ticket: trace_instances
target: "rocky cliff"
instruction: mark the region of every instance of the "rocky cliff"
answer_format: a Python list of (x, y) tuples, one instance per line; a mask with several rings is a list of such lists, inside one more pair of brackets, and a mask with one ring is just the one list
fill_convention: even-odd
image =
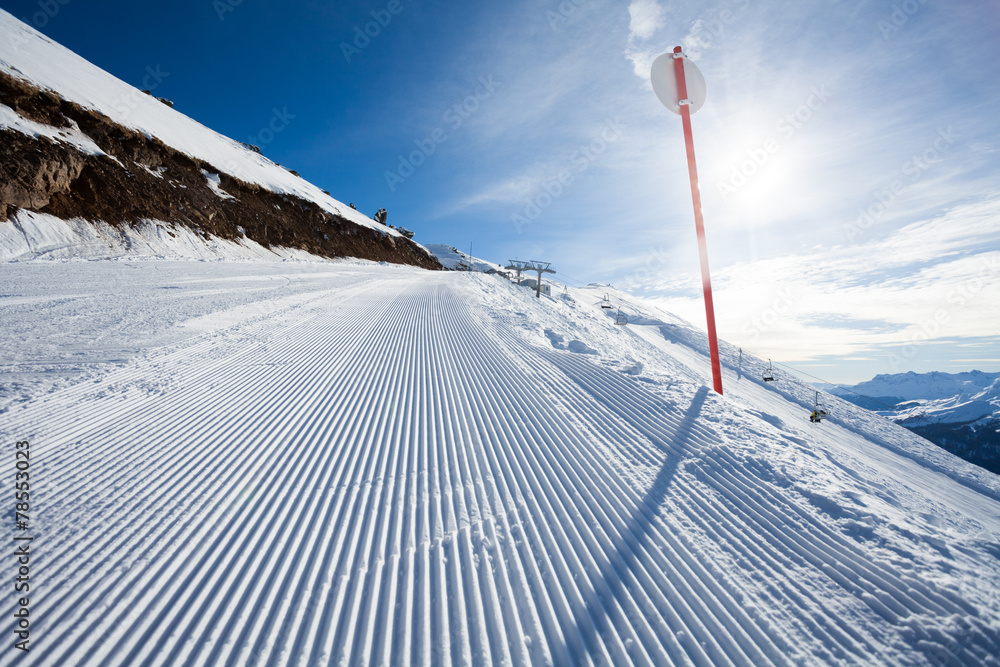
[[(155, 137), (117, 124), (101, 113), (66, 100), (52, 92), (0, 71), (0, 103), (23, 121), (15, 127), (0, 125), (0, 221), (8, 220), (20, 208), (66, 219), (79, 218), (122, 226), (153, 220), (186, 226), (206, 235), (232, 240), (246, 237), (264, 246), (294, 247), (323, 257), (353, 257), (440, 269), (440, 264), (419, 245), (399, 235), (360, 225), (293, 194), (282, 194), (232, 176), (219, 167), (176, 150)], [(94, 143), (93, 149), (81, 148), (81, 140)]]

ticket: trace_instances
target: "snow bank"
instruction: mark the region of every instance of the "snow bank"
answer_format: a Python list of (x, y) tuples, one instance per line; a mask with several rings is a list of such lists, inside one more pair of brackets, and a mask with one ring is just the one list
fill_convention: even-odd
[(330, 261), (297, 249), (279, 248), (268, 249), (249, 239), (233, 241), (200, 234), (189, 228), (156, 221), (146, 221), (133, 227), (118, 228), (102, 222), (92, 222), (78, 219), (66, 221), (49, 215), (21, 210), (9, 221), (0, 223), (0, 261), (19, 261), (39, 259), (105, 259), (125, 256), (134, 257), (213, 260), (226, 259), (291, 259), (309, 261)]
[(429, 244), (424, 247), (447, 269), (457, 269), (460, 265), (464, 265), (463, 269), (471, 266), (472, 271), (483, 272), (491, 270), (502, 271), (504, 267), (478, 258), (472, 257), (462, 252), (447, 244)]

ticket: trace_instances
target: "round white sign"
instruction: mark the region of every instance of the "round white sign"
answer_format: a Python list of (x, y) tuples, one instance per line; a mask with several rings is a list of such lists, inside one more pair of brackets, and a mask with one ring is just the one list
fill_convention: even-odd
[[(655, 93), (663, 105), (676, 114), (680, 114), (680, 103), (674, 60), (674, 53), (665, 53), (656, 58), (651, 67), (651, 82)], [(706, 84), (703, 76), (699, 69), (690, 59), (685, 57), (683, 61), (684, 73), (687, 92), (687, 99), (691, 101), (690, 108), (691, 113), (698, 111), (704, 104), (706, 97)]]

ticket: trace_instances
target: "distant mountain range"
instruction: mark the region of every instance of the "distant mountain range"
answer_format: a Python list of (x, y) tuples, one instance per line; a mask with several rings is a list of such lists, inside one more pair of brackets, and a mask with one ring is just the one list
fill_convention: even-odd
[(972, 372), (952, 374), (942, 372), (889, 374), (878, 375), (871, 380), (849, 387), (828, 387), (828, 391), (848, 401), (882, 415), (924, 437), (954, 454), (1000, 475), (1000, 373)]

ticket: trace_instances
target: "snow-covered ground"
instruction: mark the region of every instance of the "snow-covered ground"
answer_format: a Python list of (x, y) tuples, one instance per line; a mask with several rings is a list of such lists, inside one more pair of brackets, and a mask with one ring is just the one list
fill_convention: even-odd
[(469, 270), (481, 272), (493, 271), (502, 271), (504, 267), (470, 255), (446, 244), (429, 244), (425, 246), (428, 251), (432, 253), (445, 268), (456, 270)]
[(217, 260), (264, 260), (289, 259), (308, 261), (322, 261), (318, 257), (299, 249), (278, 247), (267, 248), (246, 237), (233, 241), (198, 232), (188, 227), (156, 221), (146, 221), (138, 225), (117, 227), (100, 221), (93, 222), (81, 219), (63, 220), (50, 215), (20, 209), (8, 222), (0, 222), (0, 262), (39, 259), (113, 259), (136, 258)]
[[(704, 335), (669, 314), (615, 292), (631, 314), (629, 326), (618, 326), (598, 304), (608, 288), (576, 289), (542, 300), (497, 277), (351, 262), (123, 260), (32, 261), (0, 264), (3, 478), (12, 513), (15, 440), (31, 442), (31, 653), (16, 657), (24, 665), (473, 664), (996, 664), (1000, 649), (1000, 480), (885, 420), (831, 396), (825, 399), (830, 418), (820, 426), (808, 422), (814, 390), (793, 380), (761, 381), (764, 364), (723, 343), (725, 398), (708, 390)], [(9, 637), (0, 655), (6, 665), (16, 652)]]

